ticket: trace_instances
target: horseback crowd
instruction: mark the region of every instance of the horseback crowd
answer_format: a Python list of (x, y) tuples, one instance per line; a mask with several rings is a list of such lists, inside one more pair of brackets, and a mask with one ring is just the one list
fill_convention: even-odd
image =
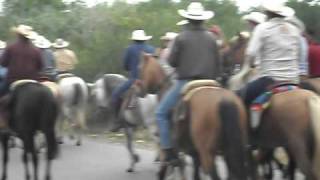
[[(214, 162), (217, 154), (222, 155), (226, 162), (230, 179), (257, 179), (257, 164), (271, 169), (264, 174), (272, 178), (272, 170), (273, 161), (277, 161), (273, 154), (278, 147), (284, 148), (289, 158), (289, 164), (281, 170), (293, 180), (297, 168), (310, 180), (320, 179), (320, 115), (318, 111), (320, 107), (320, 79), (320, 46), (313, 38), (314, 32), (309, 31), (301, 20), (295, 17), (295, 11), (281, 3), (266, 3), (262, 5), (263, 12), (253, 12), (243, 17), (247, 24), (248, 31), (241, 32), (229, 42), (225, 40), (222, 30), (216, 25), (207, 30), (204, 26), (205, 21), (214, 17), (214, 12), (205, 10), (200, 2), (192, 2), (186, 9), (177, 12), (185, 19), (176, 24), (182, 27), (180, 33), (168, 32), (161, 37), (162, 47), (157, 49), (146, 43), (153, 37), (146, 35), (144, 30), (134, 30), (131, 37), (132, 44), (126, 49), (123, 60), (123, 68), (129, 75), (127, 79), (120, 75), (108, 74), (87, 89), (82, 81), (74, 79), (79, 85), (72, 86), (75, 95), (67, 105), (80, 104), (75, 98), (82, 96), (84, 101), (88, 98), (88, 89), (95, 97), (99, 106), (111, 108), (116, 118), (111, 131), (117, 131), (124, 127), (129, 139), (131, 131), (127, 128), (138, 123), (132, 117), (144, 118), (142, 110), (138, 114), (133, 110), (138, 106), (143, 106), (142, 100), (149, 94), (155, 94), (159, 102), (156, 106), (155, 116), (159, 137), (161, 167), (158, 179), (165, 179), (168, 167), (176, 165), (184, 170), (179, 152), (183, 152), (193, 157), (194, 179), (200, 179), (200, 168), (214, 179), (219, 179)], [(0, 103), (0, 133), (16, 134), (22, 128), (13, 119), (17, 118), (15, 107), (18, 98), (22, 99), (19, 90), (29, 82), (15, 83), (22, 80), (47, 81), (57, 81), (61, 87), (68, 87), (69, 81), (62, 82), (60, 74), (70, 74), (78, 62), (75, 54), (67, 48), (69, 43), (59, 38), (52, 44), (46, 38), (35, 33), (31, 26), (21, 25), (13, 29), (17, 36), (17, 41), (6, 47), (5, 42), (1, 43), (1, 78), (0, 95), (5, 103)], [(130, 172), (138, 158), (132, 149), (131, 144), (127, 144), (133, 159)], [(66, 96), (53, 95), (57, 100)], [(53, 152), (48, 159), (53, 159)], [(47, 132), (53, 130), (41, 129)], [(6, 98), (9, 92), (10, 99)], [(51, 47), (55, 48), (53, 53)]]

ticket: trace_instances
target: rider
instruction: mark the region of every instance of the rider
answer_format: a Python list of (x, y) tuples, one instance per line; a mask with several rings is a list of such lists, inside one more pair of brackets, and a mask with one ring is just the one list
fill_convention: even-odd
[(9, 92), (10, 84), (18, 80), (29, 79), (34, 80), (38, 80), (41, 71), (43, 67), (43, 63), (41, 55), (39, 50), (33, 46), (30, 40), (34, 39), (36, 35), (32, 27), (25, 25), (20, 25), (13, 28), (13, 32), (18, 36), (16, 42), (6, 47), (1, 58), (1, 66), (7, 68), (7, 75), (4, 80), (4, 84), (1, 86), (0, 93), (0, 97), (2, 97), (0, 101), (1, 111), (0, 117), (1, 115), (0, 129), (1, 133), (12, 133), (8, 126), (7, 122), (4, 122), (4, 116), (7, 116), (4, 114), (3, 106), (6, 106), (8, 102), (8, 98), (2, 98)]
[(171, 76), (174, 71), (174, 69), (169, 65), (168, 60), (169, 55), (175, 38), (176, 38), (178, 34), (173, 32), (167, 32), (165, 35), (160, 38), (163, 42), (164, 43), (164, 47), (161, 51), (160, 55), (159, 56), (159, 61), (165, 71), (166, 74)]
[(54, 55), (54, 59), (55, 57), (58, 73), (58, 74), (69, 73), (73, 71), (71, 70), (74, 70), (76, 64), (78, 64), (78, 60), (76, 54), (71, 50), (67, 49), (68, 45), (69, 47), (69, 42), (66, 41), (60, 38), (61, 39), (56, 39), (52, 46), (55, 48)]
[(52, 50), (50, 49), (51, 45), (51, 42), (43, 36), (38, 36), (34, 42), (34, 45), (40, 49), (42, 57), (44, 61), (44, 68), (42, 71), (42, 75), (43, 75), (47, 78), (52, 81), (55, 79), (57, 73), (56, 70), (56, 66), (54, 56)]
[[(131, 39), (133, 42), (126, 50), (123, 61), (124, 69), (129, 72), (129, 79), (123, 84), (117, 88), (112, 92), (112, 103), (114, 107), (117, 116), (118, 116), (120, 110), (121, 102), (121, 97), (136, 81), (139, 77), (139, 65), (142, 54), (142, 52), (153, 54), (155, 53), (155, 48), (145, 43), (147, 41), (153, 38), (151, 37), (153, 36), (146, 36), (146, 34), (144, 30), (136, 30), (132, 32), (132, 35)], [(120, 120), (117, 120), (120, 118), (116, 118), (116, 119), (115, 123), (111, 129), (111, 131), (117, 131), (121, 128), (121, 124)]]
[[(272, 85), (276, 81), (288, 81), (298, 83), (299, 81), (298, 55), (300, 50), (299, 43), (301, 35), (298, 29), (294, 26), (286, 21), (285, 18), (294, 15), (294, 10), (281, 3), (265, 4), (262, 6), (263, 7), (268, 18), (268, 21), (257, 26), (254, 30), (247, 49), (246, 52), (247, 60), (253, 65), (255, 62), (257, 56), (260, 61), (259, 78), (249, 84), (239, 92), (244, 99), (246, 105), (248, 108), (255, 98), (256, 98), (268, 89), (268, 86)], [(257, 125), (260, 119), (260, 113), (256, 112), (251, 112), (252, 114), (251, 120), (255, 125), (252, 124), (253, 128)]]
[(214, 13), (211, 11), (205, 11), (204, 8), (200, 2), (193, 2), (188, 6), (187, 10), (180, 10), (178, 11), (181, 16), (188, 19), (189, 23), (185, 27), (184, 31), (176, 37), (169, 58), (169, 64), (175, 68), (179, 79), (175, 83), (166, 93), (160, 103), (156, 112), (156, 116), (160, 132), (160, 145), (165, 154), (165, 161), (170, 161), (176, 159), (177, 156), (173, 149), (170, 134), (170, 120), (169, 115), (171, 110), (173, 109), (179, 98), (181, 89), (188, 81), (200, 79), (215, 79), (219, 74), (219, 55), (215, 37), (203, 27), (204, 21), (213, 17)]
[(43, 67), (43, 61), (39, 49), (35, 48), (30, 41), (35, 38), (35, 33), (32, 27), (25, 25), (19, 25), (18, 27), (14, 27), (12, 32), (15, 32), (17, 36), (17, 41), (6, 48), (3, 54), (1, 61), (1, 65), (7, 68), (8, 72), (5, 82), (4, 88), (0, 90), (0, 97), (4, 95), (9, 91), (9, 87), (11, 83), (18, 80), (26, 79), (39, 80), (40, 73)]

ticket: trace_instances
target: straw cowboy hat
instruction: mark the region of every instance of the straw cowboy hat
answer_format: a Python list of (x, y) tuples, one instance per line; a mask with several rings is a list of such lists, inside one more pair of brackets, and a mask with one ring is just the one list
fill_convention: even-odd
[(258, 24), (260, 24), (266, 21), (266, 17), (267, 18), (265, 14), (258, 12), (251, 12), (251, 13), (244, 16), (243, 17), (242, 19), (248, 21), (252, 21)]
[(182, 26), (188, 24), (190, 22), (187, 20), (182, 20), (177, 23), (175, 24), (178, 26)]
[(193, 2), (188, 6), (187, 10), (178, 10), (178, 13), (183, 17), (187, 19), (196, 20), (206, 20), (210, 19), (214, 16), (214, 12), (212, 11), (205, 11), (204, 7), (203, 6), (200, 2)]
[(152, 39), (152, 36), (147, 36), (144, 30), (136, 30), (132, 32), (131, 40), (144, 41)]
[(284, 5), (284, 3), (278, 3), (272, 2), (274, 3), (268, 2), (262, 4), (262, 8), (264, 11), (268, 11), (279, 15), (285, 17), (289, 17), (294, 16), (295, 12), (292, 8), (289, 7)]
[(58, 39), (56, 39), (54, 43), (51, 45), (55, 48), (64, 48), (69, 46), (69, 42), (66, 41), (60, 38)]
[(32, 30), (34, 29), (30, 26), (24, 25), (18, 25), (17, 27), (13, 27), (12, 30), (14, 32), (23, 36), (28, 39), (35, 39), (37, 37), (37, 33)]
[(0, 49), (2, 49), (6, 48), (7, 43), (3, 41), (0, 40)]
[(178, 33), (172, 32), (167, 32), (167, 33), (159, 39), (164, 40), (169, 40), (170, 41), (175, 39), (178, 35)]
[(44, 49), (50, 48), (52, 44), (51, 43), (50, 41), (43, 36), (38, 36), (37, 39), (36, 38), (34, 42), (33, 42), (35, 46), (39, 48)]

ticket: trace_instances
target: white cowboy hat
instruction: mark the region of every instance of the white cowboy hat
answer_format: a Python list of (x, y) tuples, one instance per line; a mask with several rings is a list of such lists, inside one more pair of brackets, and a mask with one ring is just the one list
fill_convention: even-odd
[(178, 33), (172, 32), (167, 32), (167, 33), (159, 39), (164, 40), (169, 40), (170, 41), (175, 39), (178, 35)]
[(214, 16), (214, 12), (212, 11), (205, 11), (203, 5), (199, 2), (193, 2), (188, 6), (187, 10), (178, 10), (178, 13), (183, 17), (187, 19), (196, 20), (206, 20), (210, 19)]
[(21, 24), (21, 25), (16, 26), (18, 27), (14, 27), (13, 26), (12, 31), (23, 36), (28, 39), (34, 39), (36, 38), (38, 34), (35, 32), (34, 32), (32, 27), (30, 26)]
[(177, 23), (175, 24), (178, 26), (182, 26), (188, 24), (190, 22), (187, 20), (182, 20)]
[(56, 39), (54, 43), (51, 45), (55, 48), (64, 48), (69, 46), (69, 42), (66, 41), (60, 38), (58, 39)]
[(6, 48), (7, 43), (3, 41), (0, 40), (0, 49), (2, 49)]
[(39, 48), (44, 49), (50, 48), (52, 44), (51, 43), (50, 41), (43, 36), (38, 36), (37, 39), (36, 38), (33, 42), (35, 46)]
[(291, 16), (293, 17), (287, 17), (285, 20), (290, 23), (297, 27), (300, 31), (300, 32), (304, 32), (306, 29), (305, 24), (299, 19), (295, 16)]
[(251, 13), (244, 16), (243, 17), (242, 19), (248, 21), (252, 21), (259, 24), (265, 22), (267, 17), (266, 16), (265, 14), (258, 12), (251, 12)]
[(136, 30), (132, 32), (131, 40), (144, 41), (152, 39), (152, 36), (146, 36), (146, 34), (144, 30)]
[(294, 16), (295, 12), (293, 9), (289, 7), (284, 5), (284, 3), (267, 2), (262, 4), (262, 9), (266, 11), (272, 12), (281, 16), (286, 17)]

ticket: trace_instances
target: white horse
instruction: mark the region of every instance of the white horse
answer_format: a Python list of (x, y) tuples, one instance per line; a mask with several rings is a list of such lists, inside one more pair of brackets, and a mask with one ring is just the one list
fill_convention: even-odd
[[(121, 111), (121, 115), (124, 119), (125, 123), (124, 129), (127, 140), (127, 147), (130, 155), (131, 161), (129, 169), (126, 171), (130, 172), (134, 171), (135, 164), (139, 161), (139, 157), (136, 153), (133, 147), (133, 138), (134, 128), (138, 126), (142, 126), (146, 127), (154, 141), (158, 142), (156, 121), (155, 120), (155, 110), (157, 103), (157, 99), (156, 95), (151, 95), (151, 94), (143, 98), (137, 97), (137, 103), (136, 107), (128, 109), (127, 108)], [(105, 74), (93, 84), (88, 85), (92, 87), (91, 92), (94, 97), (96, 105), (101, 108), (111, 109), (112, 111), (111, 97), (113, 90), (123, 83), (128, 79), (123, 76), (118, 74)], [(111, 113), (115, 113), (111, 111)]]
[(86, 128), (86, 109), (88, 101), (89, 95), (88, 88), (86, 82), (80, 78), (72, 75), (68, 76), (62, 74), (59, 79), (58, 84), (62, 102), (61, 103), (61, 116), (60, 121), (58, 127), (60, 134), (63, 127), (65, 121), (67, 122), (71, 137), (75, 135), (76, 137), (76, 145), (79, 146), (81, 145), (81, 137), (83, 132)]

